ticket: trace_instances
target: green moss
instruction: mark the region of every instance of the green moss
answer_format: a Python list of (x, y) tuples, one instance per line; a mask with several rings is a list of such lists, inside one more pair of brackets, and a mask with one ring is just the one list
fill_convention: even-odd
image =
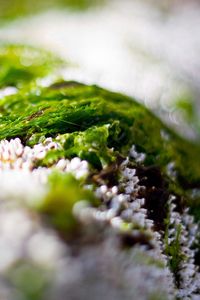
[(93, 166), (98, 169), (100, 169), (104, 166), (110, 164), (115, 159), (115, 155), (112, 150), (108, 148), (108, 143), (109, 131), (110, 125), (103, 125), (101, 126), (93, 126), (86, 130), (82, 132), (76, 132), (69, 134), (60, 135), (57, 140), (60, 141), (64, 148), (64, 156), (71, 158), (77, 156), (82, 159), (86, 160)]
[[(40, 86), (38, 79), (51, 73), (63, 64), (62, 61), (45, 52), (28, 47), (20, 46), (1, 46), (0, 51), (0, 87), (17, 86), (16, 94), (0, 98), (0, 140), (19, 137), (25, 145), (33, 146), (38, 143), (43, 143), (47, 137), (52, 137), (53, 141), (58, 142), (61, 147), (49, 151), (46, 156), (37, 163), (42, 166), (52, 166), (61, 158), (72, 158), (77, 156), (88, 161), (92, 171), (89, 177), (78, 180), (74, 178), (72, 174), (55, 171), (49, 176), (47, 187), (47, 193), (41, 201), (36, 203), (30, 208), (40, 213), (48, 223), (58, 230), (62, 237), (67, 238), (81, 228), (73, 214), (74, 204), (81, 200), (85, 200), (93, 206), (99, 205), (94, 195), (94, 185), (103, 182), (96, 180), (94, 176), (104, 176), (104, 182), (109, 185), (110, 176), (116, 181), (114, 177), (118, 175), (118, 160), (128, 155), (130, 148), (134, 144), (137, 151), (145, 153), (144, 167), (140, 165), (133, 159), (129, 164), (136, 166), (137, 171), (141, 168), (158, 170), (158, 177), (155, 172), (149, 174), (155, 179), (148, 178), (151, 188), (167, 191), (167, 197), (172, 193), (191, 207), (191, 212), (195, 215), (197, 222), (200, 218), (199, 201), (200, 173), (200, 145), (187, 141), (168, 128), (164, 124), (142, 105), (135, 100), (118, 93), (111, 92), (94, 85), (90, 86), (72, 81), (57, 81), (47, 87)], [(178, 277), (180, 262), (184, 260), (180, 239), (182, 227), (176, 225), (176, 235), (173, 241), (169, 244), (169, 224), (170, 216), (168, 215), (164, 225), (165, 235), (165, 252), (169, 259), (169, 265), (177, 281), (177, 287), (179, 281)], [(151, 236), (148, 231), (132, 223), (123, 222), (119, 233), (124, 240), (125, 249), (139, 243), (151, 248)], [(22, 279), (19, 283), (19, 288), (24, 290), (28, 298), (36, 300), (37, 294), (32, 293), (25, 279), (33, 275), (26, 270), (27, 277), (22, 274)], [(155, 198), (159, 205), (153, 203), (152, 209), (159, 213), (159, 207), (163, 202), (159, 192)], [(168, 164), (173, 162), (176, 175), (171, 176), (168, 171)], [(130, 234), (133, 229), (139, 231), (141, 236), (135, 238)], [(146, 264), (154, 264), (154, 262), (147, 259)], [(161, 177), (165, 179), (156, 186)], [(162, 268), (162, 264), (158, 260), (157, 265)], [(106, 176), (106, 171), (109, 178), (108, 182)], [(196, 191), (196, 197), (192, 194)], [(40, 293), (40, 286), (37, 292)], [(85, 185), (90, 186), (90, 190)]]
[(41, 202), (37, 205), (36, 209), (40, 212), (46, 215), (48, 222), (52, 224), (56, 228), (64, 233), (68, 234), (78, 228), (78, 224), (72, 212), (73, 207), (75, 203), (81, 200), (85, 200), (89, 202), (93, 205), (95, 205), (98, 203), (94, 196), (92, 192), (83, 188), (81, 182), (75, 179), (71, 174), (62, 173), (54, 171), (49, 177), (48, 186), (48, 192)]
[(55, 149), (57, 150), (52, 149), (54, 150), (49, 150), (44, 158), (44, 159), (39, 160), (37, 163), (38, 166), (49, 167), (56, 163), (60, 159), (66, 156), (65, 155), (65, 154), (63, 149)]
[(200, 146), (187, 141), (179, 137), (167, 128), (154, 116), (145, 108), (132, 99), (125, 96), (107, 91), (95, 86), (87, 86), (79, 84), (73, 86), (66, 82), (60, 89), (55, 87), (31, 89), (28, 91), (21, 90), (15, 95), (9, 96), (0, 100), (0, 109), (1, 113), (0, 118), (0, 139), (19, 137), (26, 143), (33, 145), (45, 137), (51, 136), (55, 138), (58, 134), (66, 134), (65, 154), (70, 157), (74, 155), (78, 155), (83, 158), (86, 158), (89, 149), (93, 150), (89, 155), (88, 160), (98, 166), (103, 163), (108, 162), (113, 155), (111, 148), (126, 155), (131, 145), (135, 144), (138, 151), (141, 151), (147, 154), (145, 164), (148, 165), (159, 165), (164, 173), (166, 172), (167, 164), (171, 162), (175, 162), (175, 169), (178, 175), (177, 178), (183, 185), (194, 186), (198, 185), (200, 178), (200, 159), (199, 155)]
[(5, 0), (0, 0), (0, 20), (9, 20), (18, 17), (27, 16), (25, 15), (30, 15), (43, 11), (55, 8), (67, 8), (73, 10), (83, 10), (100, 3), (104, 2), (106, 0), (44, 0), (42, 1), (38, 0), (34, 1), (34, 5), (31, 0), (11, 0), (3, 1)]
[[(46, 291), (49, 285), (50, 278), (48, 270), (25, 261), (20, 261), (15, 265), (11, 267), (11, 268), (6, 275), (6, 279), (8, 280), (10, 284), (16, 291), (16, 299), (33, 300), (43, 299)], [(19, 299), (18, 297), (19, 294)]]
[(180, 239), (181, 233), (181, 225), (179, 225), (176, 229), (176, 231), (177, 229), (175, 238), (170, 245), (167, 241), (168, 237), (167, 237), (166, 241), (166, 254), (171, 258), (169, 262), (171, 271), (172, 271), (175, 276), (178, 282), (178, 278), (177, 278), (180, 265), (181, 261), (183, 261), (184, 257), (181, 251)]
[(1, 45), (0, 50), (0, 66), (1, 64), (0, 73), (0, 88), (8, 86), (13, 86), (18, 87), (22, 85), (28, 83), (34, 79), (43, 77), (63, 63), (60, 59), (49, 53), (45, 51), (34, 48), (21, 45), (14, 45), (8, 44), (10, 45)]
[(58, 81), (48, 87), (41, 87), (36, 79), (44, 76), (63, 63), (48, 53), (24, 46), (1, 46), (0, 51), (0, 60), (1, 64), (0, 77), (0, 83), (2, 87), (13, 85), (18, 87), (18, 92), (14, 95), (8, 96), (0, 99), (0, 139), (10, 139), (19, 136), (25, 144), (32, 145), (44, 140), (46, 136), (59, 140), (62, 145), (62, 149), (50, 152), (41, 163), (45, 165), (50, 165), (60, 157), (70, 158), (76, 156), (87, 160), (94, 168), (99, 169), (108, 165), (120, 154), (126, 156), (132, 144), (135, 144), (137, 150), (146, 154), (145, 165), (156, 165), (160, 167), (163, 174), (167, 174), (168, 163), (174, 162), (176, 176), (170, 178), (170, 187), (173, 192), (186, 194), (187, 189), (199, 187), (200, 177), (200, 145), (185, 140), (170, 130), (148, 110), (133, 99), (120, 94), (108, 91), (94, 85), (89, 86), (73, 81)]
[(199, 102), (195, 103), (194, 96), (188, 93), (187, 95), (180, 97), (182, 98), (175, 99), (174, 104), (174, 109), (179, 111), (181, 114), (185, 122), (192, 128), (195, 133), (195, 137), (199, 140), (200, 140), (200, 121), (199, 114), (198, 103)]
[(165, 226), (166, 224), (165, 231), (164, 239), (165, 247), (165, 253), (169, 259), (169, 267), (172, 272), (174, 275), (176, 282), (176, 286), (179, 286), (180, 280), (179, 274), (180, 268), (180, 264), (185, 258), (185, 257), (181, 249), (181, 240), (182, 230), (182, 226), (181, 224), (177, 225), (173, 225), (175, 226), (175, 236), (174, 236), (172, 241), (170, 243), (169, 241), (171, 237), (169, 235), (169, 230), (172, 229), (172, 225), (170, 225), (170, 214), (168, 211), (168, 215), (165, 221)]

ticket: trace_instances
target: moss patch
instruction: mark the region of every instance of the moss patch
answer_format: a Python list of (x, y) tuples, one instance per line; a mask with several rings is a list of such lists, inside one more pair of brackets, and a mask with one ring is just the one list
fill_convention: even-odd
[(49, 177), (49, 190), (47, 194), (40, 203), (37, 207), (37, 210), (46, 215), (47, 221), (51, 223), (57, 229), (65, 234), (73, 232), (78, 228), (78, 224), (75, 218), (72, 213), (72, 210), (75, 203), (81, 200), (86, 200), (95, 206), (98, 203), (94, 196), (92, 192), (83, 188), (80, 181), (76, 180), (71, 174), (66, 174), (58, 172), (53, 172)]
[(21, 45), (15, 45), (9, 44), (7, 45), (0, 45), (0, 66), (1, 64), (0, 73), (0, 88), (11, 86), (20, 87), (23, 85), (28, 83), (37, 78), (41, 78), (54, 70), (60, 66), (64, 64), (60, 58), (58, 58), (49, 52), (37, 49), (33, 47), (29, 47)]
[(32, 1), (30, 0), (7, 0), (9, 1), (0, 0), (0, 19), (4, 21), (7, 20), (11, 20), (15, 18), (18, 18), (23, 16), (30, 15), (43, 11), (55, 8), (65, 8), (73, 10), (84, 10), (89, 8), (90, 7), (98, 4), (104, 2), (104, 0), (46, 0), (40, 1), (38, 0), (34, 1), (34, 6)]
[[(3, 45), (0, 49), (0, 60), (1, 64), (0, 77), (0, 83), (2, 87), (11, 86), (17, 86), (18, 90), (16, 94), (0, 98), (0, 140), (18, 137), (27, 145), (33, 145), (42, 141), (47, 137), (51, 137), (61, 143), (62, 149), (50, 151), (41, 163), (47, 166), (61, 157), (71, 158), (77, 156), (88, 161), (93, 168), (99, 171), (114, 163), (118, 157), (127, 155), (132, 144), (134, 144), (137, 151), (146, 153), (144, 164), (146, 168), (154, 166), (159, 169), (160, 177), (165, 176), (168, 182), (169, 190), (176, 194), (180, 194), (188, 198), (188, 190), (200, 187), (200, 145), (185, 140), (169, 129), (165, 125), (143, 106), (138, 103), (133, 99), (120, 94), (108, 91), (94, 85), (90, 86), (77, 82), (58, 80), (47, 87), (41, 87), (38, 83), (37, 79), (45, 76), (62, 66), (63, 62), (49, 53), (25, 46)], [(168, 165), (173, 162), (175, 176), (168, 175)]]

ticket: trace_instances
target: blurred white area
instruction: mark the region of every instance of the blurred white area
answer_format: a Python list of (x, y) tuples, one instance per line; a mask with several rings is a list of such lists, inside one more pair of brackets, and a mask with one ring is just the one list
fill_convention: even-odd
[(182, 133), (190, 137), (194, 137), (192, 130), (182, 121), (180, 114), (174, 112), (172, 104), (174, 100), (192, 94), (195, 98), (199, 93), (199, 87), (200, 79), (198, 75), (200, 68), (199, 52), (200, 48), (200, 4), (192, 1), (163, 1), (109, 0), (105, 6), (82, 12), (56, 11), (51, 11), (35, 16), (16, 21), (0, 29), (0, 39), (27, 43), (53, 50), (74, 63), (76, 67), (66, 70), (65, 78), (76, 79), (88, 83), (96, 83), (104, 87), (136, 97), (161, 116), (166, 121), (174, 127), (180, 129)]

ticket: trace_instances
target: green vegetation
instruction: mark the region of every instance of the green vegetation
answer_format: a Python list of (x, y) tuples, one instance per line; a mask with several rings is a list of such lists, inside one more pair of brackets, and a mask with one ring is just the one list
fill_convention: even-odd
[(176, 100), (174, 104), (174, 108), (181, 112), (184, 120), (187, 124), (189, 124), (191, 128), (193, 128), (194, 131), (197, 139), (200, 140), (200, 122), (199, 113), (198, 102), (196, 103), (191, 95), (184, 95), (186, 96)]
[(20, 87), (25, 84), (26, 84), (37, 78), (41, 78), (60, 66), (64, 65), (60, 58), (55, 57), (55, 56), (48, 52), (31, 47), (26, 47), (22, 45), (0, 45), (0, 66), (1, 64), (0, 73), (0, 88), (9, 86)]
[(0, 20), (9, 20), (14, 18), (32, 14), (37, 13), (41, 11), (48, 10), (54, 8), (67, 8), (73, 10), (81, 10), (89, 8), (91, 6), (93, 6), (103, 2), (105, 0), (42, 0), (44, 1), (37, 0), (33, 2), (34, 1), (28, 0), (11, 0), (3, 1), (5, 0), (0, 0)]
[(176, 229), (176, 235), (174, 240), (169, 245), (168, 240), (169, 236), (168, 235), (168, 225), (166, 229), (165, 244), (166, 249), (165, 250), (166, 255), (170, 257), (169, 265), (171, 270), (175, 276), (178, 285), (179, 278), (177, 277), (179, 277), (178, 273), (180, 264), (184, 257), (183, 253), (181, 251), (180, 239), (181, 235), (181, 225), (179, 224)]
[[(2, 46), (0, 50), (1, 71), (0, 69), (1, 86), (16, 86), (20, 89), (16, 94), (5, 97), (0, 100), (0, 139), (7, 139), (19, 137), (26, 143), (32, 145), (48, 136), (62, 140), (66, 157), (79, 156), (91, 162), (95, 167), (99, 168), (113, 161), (114, 156), (120, 153), (126, 155), (131, 145), (135, 143), (137, 151), (146, 153), (145, 165), (158, 165), (165, 173), (168, 163), (173, 162), (179, 183), (191, 188), (198, 186), (200, 181), (200, 159), (199, 154), (200, 146), (187, 141), (179, 137), (165, 126), (151, 113), (144, 107), (128, 97), (102, 89), (96, 86), (89, 86), (73, 82), (60, 81), (48, 87), (42, 88), (37, 85), (36, 79), (49, 73), (57, 66), (63, 65), (61, 61), (50, 54), (22, 46)], [(28, 86), (27, 82), (32, 82)]]
[[(199, 200), (200, 174), (200, 145), (187, 141), (168, 128), (148, 110), (134, 99), (118, 93), (111, 92), (94, 85), (89, 86), (75, 81), (64, 81), (59, 73), (60, 68), (66, 66), (64, 62), (50, 53), (30, 47), (10, 45), (1, 45), (0, 50), (0, 87), (1, 91), (0, 106), (0, 140), (19, 137), (24, 145), (33, 146), (39, 143), (45, 143), (46, 138), (51, 137), (59, 146), (48, 151), (45, 157), (36, 161), (34, 167), (51, 167), (52, 172), (48, 176), (45, 195), (38, 201), (33, 202), (25, 208), (35, 213), (45, 225), (53, 228), (65, 242), (77, 241), (82, 235), (82, 226), (73, 213), (73, 206), (81, 200), (93, 207), (103, 205), (96, 198), (94, 191), (98, 184), (109, 184), (109, 180), (118, 182), (119, 170), (119, 164), (128, 154), (133, 144), (137, 152), (146, 154), (144, 161), (139, 163), (132, 157), (130, 165), (140, 171), (137, 175), (146, 187), (144, 195), (137, 195), (145, 198), (147, 212), (157, 225), (154, 229), (163, 233), (162, 237), (165, 246), (164, 252), (168, 258), (169, 266), (179, 288), (180, 278), (180, 264), (185, 259), (181, 246), (181, 239), (182, 229), (181, 225), (170, 224), (170, 217), (166, 201), (171, 193), (176, 196), (180, 211), (187, 205), (197, 221), (200, 219)], [(52, 279), (46, 275), (48, 270), (42, 271), (39, 266), (33, 266), (29, 263), (21, 261), (7, 273), (7, 278), (14, 288), (20, 291), (24, 299), (42, 299)], [(141, 243), (151, 250), (151, 232), (128, 221), (121, 224), (120, 236), (122, 249), (128, 253), (133, 246)], [(59, 159), (78, 157), (85, 160), (89, 163), (90, 172), (77, 180), (72, 173), (56, 170), (55, 165)], [(153, 259), (139, 252), (137, 259), (147, 266), (153, 265), (160, 269), (164, 267), (162, 261)], [(5, 88), (14, 87), (13, 94), (4, 96)], [(170, 239), (169, 232), (172, 226), (175, 230), (174, 239)], [(53, 83), (43, 86), (47, 75)], [(140, 235), (132, 236), (132, 230), (137, 230)], [(156, 222), (157, 215), (162, 213), (162, 217)], [(189, 111), (188, 106), (182, 103), (182, 107)], [(199, 261), (199, 251), (194, 259)], [(195, 248), (200, 248), (197, 241)], [(157, 297), (152, 293), (152, 299)]]
[(16, 300), (24, 299), (35, 300), (42, 299), (49, 284), (50, 279), (51, 278), (47, 276), (47, 270), (46, 270), (27, 261), (20, 261), (20, 262), (11, 268), (6, 276), (6, 279), (10, 281), (18, 293), (16, 293)]
[[(30, 89), (21, 87), (17, 94), (8, 96), (0, 100), (0, 109), (1, 113), (0, 118), (0, 139), (8, 139), (16, 137), (20, 137), (25, 143), (32, 145), (42, 140), (46, 137), (58, 138), (62, 141), (66, 158), (67, 157), (79, 156), (88, 160), (94, 167), (99, 168), (113, 161), (114, 157), (119, 154), (127, 155), (132, 144), (135, 144), (137, 151), (146, 153), (145, 165), (159, 165), (165, 174), (169, 163), (174, 162), (177, 175), (177, 182), (185, 188), (193, 188), (198, 187), (200, 178), (200, 159), (199, 154), (200, 146), (187, 141), (179, 137), (165, 126), (151, 113), (147, 109), (130, 98), (119, 94), (107, 91), (96, 86), (87, 86), (82, 84), (71, 82), (58, 82), (48, 87), (43, 88), (38, 86), (33, 81), (31, 85)], [(32, 74), (37, 74), (37, 67), (32, 66)], [(20, 82), (26, 82), (22, 75)], [(12, 72), (12, 64), (8, 72)], [(48, 64), (48, 68), (51, 68), (51, 64)], [(27, 73), (26, 66), (24, 72)], [(19, 83), (15, 81), (15, 86)]]
[(113, 151), (107, 147), (109, 134), (109, 129), (110, 125), (104, 125), (100, 126), (93, 126), (86, 130), (82, 132), (76, 132), (69, 134), (69, 133), (58, 136), (58, 141), (63, 141), (64, 153), (65, 157), (72, 157), (77, 156), (90, 162), (95, 168), (99, 169), (103, 166), (107, 165), (112, 162), (115, 158)]
[[(62, 66), (63, 62), (48, 53), (21, 46), (3, 46), (0, 50), (0, 59), (1, 63), (0, 78), (1, 87), (12, 86), (17, 87), (17, 91), (14, 95), (6, 96), (0, 99), (0, 140), (18, 137), (22, 139), (23, 143), (32, 146), (39, 142), (43, 142), (47, 137), (51, 137), (61, 145), (60, 149), (50, 151), (40, 163), (43, 166), (49, 166), (58, 161), (59, 158), (72, 158), (77, 156), (88, 161), (92, 170), (97, 173), (112, 164), (120, 156), (126, 157), (133, 143), (138, 151), (147, 154), (143, 165), (160, 167), (161, 172), (169, 182), (169, 192), (186, 197), (189, 204), (192, 200), (190, 193), (193, 188), (199, 188), (200, 180), (200, 145), (185, 140), (169, 129), (165, 125), (143, 106), (138, 103), (133, 99), (120, 94), (108, 91), (94, 85), (90, 86), (72, 81), (63, 81), (60, 77), (52, 84), (43, 88), (38, 82), (37, 78), (42, 78)], [(47, 216), (48, 221), (61, 231), (66, 232), (77, 227), (77, 223), (72, 214), (72, 207), (78, 200), (87, 200), (94, 206), (96, 201), (92, 192), (84, 188), (82, 183), (69, 174), (63, 174), (58, 172), (51, 175), (49, 179), (49, 192), (37, 208), (43, 215)], [(174, 243), (167, 247), (167, 254), (171, 256), (171, 268), (175, 274), (182, 257), (179, 257), (179, 229)], [(170, 163), (174, 164), (173, 177), (168, 172), (168, 168)], [(200, 216), (196, 216), (198, 220)]]
[(95, 206), (97, 203), (92, 192), (83, 188), (80, 181), (76, 180), (71, 174), (66, 174), (57, 172), (53, 172), (49, 177), (49, 190), (42, 202), (38, 205), (37, 210), (46, 215), (50, 223), (56, 228), (66, 233), (74, 232), (78, 225), (76, 220), (72, 213), (72, 208), (76, 202), (82, 200), (86, 200)]

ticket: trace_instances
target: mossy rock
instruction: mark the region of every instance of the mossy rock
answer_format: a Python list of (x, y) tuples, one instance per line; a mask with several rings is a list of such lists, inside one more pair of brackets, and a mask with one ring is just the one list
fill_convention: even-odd
[(147, 109), (133, 99), (120, 94), (108, 91), (94, 85), (90, 86), (77, 82), (60, 80), (46, 87), (41, 87), (37, 80), (52, 72), (57, 67), (62, 65), (62, 61), (45, 52), (41, 52), (35, 49), (21, 46), (3, 46), (0, 53), (1, 67), (0, 75), (2, 87), (9, 86), (19, 87), (18, 91), (13, 95), (5, 97), (0, 100), (1, 121), (0, 134), (0, 139), (9, 139), (19, 137), (23, 140), (25, 144), (33, 145), (46, 137), (59, 138), (63, 144), (66, 157), (79, 156), (83, 159), (87, 159), (96, 167), (101, 168), (113, 161), (118, 154), (127, 155), (132, 143), (138, 151), (146, 154), (145, 165), (158, 165), (165, 175), (170, 163), (174, 164), (173, 170), (176, 174), (175, 178), (170, 178), (172, 185), (182, 188), (183, 193), (188, 189), (200, 187), (200, 159), (199, 155), (200, 145), (187, 141), (168, 128)]
[[(20, 205), (37, 219), (46, 230), (52, 230), (61, 243), (67, 243), (71, 261), (76, 254), (83, 272), (87, 267), (83, 261), (88, 261), (87, 251), (91, 252), (91, 260), (99, 262), (99, 247), (103, 246), (105, 259), (109, 259), (107, 246), (114, 237), (117, 256), (122, 254), (124, 260), (129, 262), (133, 253), (135, 265), (143, 265), (138, 270), (142, 277), (144, 268), (149, 269), (148, 273), (161, 272), (165, 282), (167, 275), (160, 270), (167, 270), (161, 258), (152, 258), (151, 254), (155, 249), (155, 233), (158, 233), (163, 245), (163, 253), (174, 277), (175, 286), (181, 290), (180, 267), (185, 258), (183, 254), (181, 237), (186, 229), (190, 236), (190, 228), (186, 216), (186, 209), (190, 207), (192, 214), (199, 205), (198, 192), (200, 184), (200, 159), (199, 155), (200, 145), (183, 139), (165, 125), (145, 107), (132, 98), (91, 85), (73, 81), (65, 81), (59, 73), (59, 69), (65, 66), (64, 62), (50, 53), (25, 46), (3, 45), (0, 49), (0, 61), (2, 66), (0, 72), (0, 83), (2, 95), (0, 102), (0, 135), (1, 145), (1, 171), (3, 177), (7, 167), (11, 173), (21, 163), (20, 175), (24, 176), (23, 166), (29, 162), (31, 166), (31, 174), (39, 178), (43, 189), (40, 197), (30, 202), (29, 195), (25, 196), (28, 200)], [(137, 209), (133, 218), (126, 214), (135, 202), (140, 212), (147, 214), (144, 224), (151, 221), (153, 225), (141, 225), (141, 220), (136, 221)], [(140, 299), (155, 299), (155, 286), (147, 290)], [(120, 285), (115, 277), (108, 280), (114, 287), (110, 297), (117, 298), (114, 289), (118, 290)], [(75, 176), (82, 161), (89, 168), (85, 175)], [(106, 212), (112, 212), (111, 208), (116, 206), (116, 198), (119, 211), (113, 218)], [(128, 280), (128, 289), (125, 300), (135, 294)], [(172, 299), (170, 292), (166, 289), (163, 293), (163, 299)], [(37, 157), (33, 155), (38, 147), (45, 153)], [(196, 263), (198, 260), (198, 246), (193, 243), (189, 247), (195, 247)], [(123, 285), (122, 290), (126, 290), (124, 281), (128, 273), (124, 272), (122, 279)], [(176, 212), (172, 207), (171, 194), (175, 199)], [(61, 171), (55, 168), (62, 163), (66, 165)], [(174, 214), (181, 220), (178, 224), (174, 223)], [(46, 150), (47, 140), (54, 146)], [(15, 208), (19, 206), (19, 200), (11, 203)], [(117, 227), (117, 232), (109, 229), (112, 224)], [(96, 280), (106, 279), (103, 272)], [(63, 289), (73, 294), (69, 285)], [(51, 83), (43, 85), (47, 76)], [(143, 159), (138, 159), (137, 154), (142, 154)], [(196, 220), (200, 218), (199, 213), (195, 213)], [(158, 278), (152, 274), (153, 278), (151, 284)], [(119, 268), (123, 267), (123, 262), (119, 261)], [(87, 284), (91, 279), (87, 272)], [(49, 293), (41, 299), (49, 299)], [(157, 295), (162, 295), (162, 286)], [(172, 240), (170, 232), (175, 232)], [(54, 299), (62, 299), (62, 294)], [(9, 269), (8, 277), (13, 278), (11, 274)], [(16, 144), (21, 150), (15, 149)], [(83, 288), (83, 294), (88, 290)], [(141, 256), (139, 260), (137, 250)], [(48, 285), (44, 279), (46, 289)], [(8, 96), (10, 88), (12, 92)], [(142, 202), (144, 197), (146, 202)]]

